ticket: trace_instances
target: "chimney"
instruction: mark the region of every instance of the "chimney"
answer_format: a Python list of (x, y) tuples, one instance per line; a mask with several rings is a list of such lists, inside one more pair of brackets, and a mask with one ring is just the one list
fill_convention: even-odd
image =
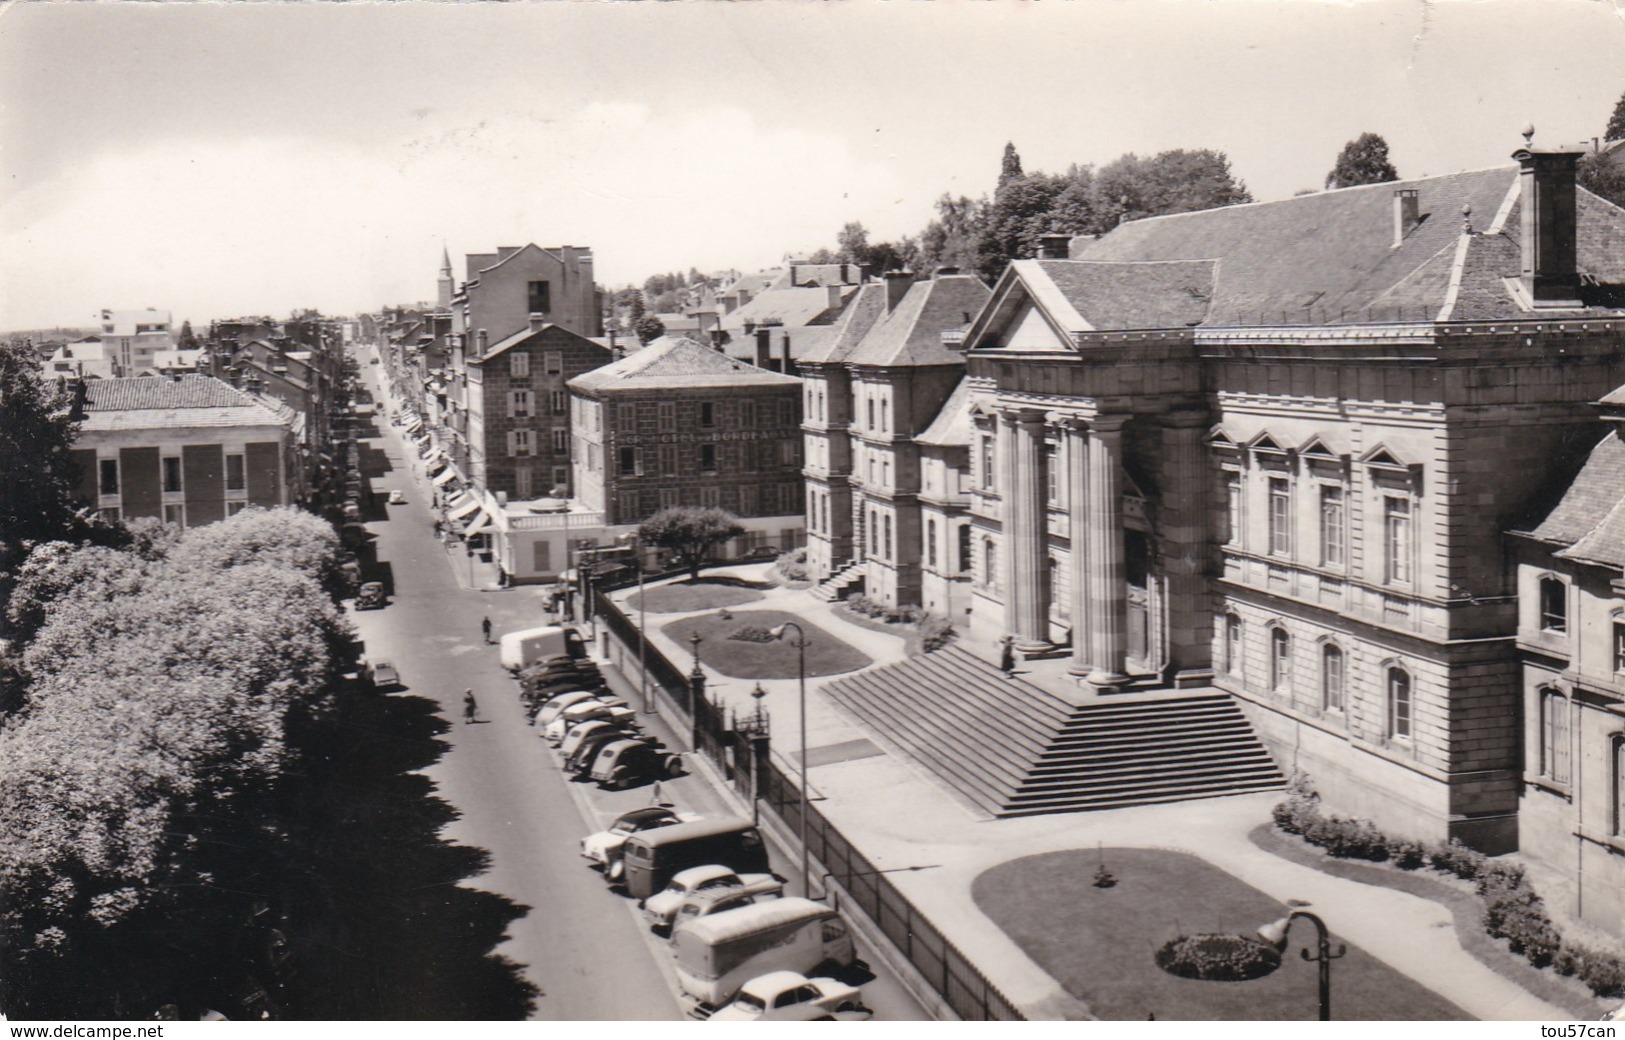
[(840, 284), (832, 284), (827, 286), (827, 309), (839, 309), (842, 304), (842, 293), (844, 286)]
[(479, 329), (476, 333), (476, 356), (483, 357), (487, 351), (488, 343), (488, 334), (486, 329)]
[(906, 294), (914, 281), (914, 274), (910, 271), (889, 271), (884, 276), (886, 289), (887, 313), (891, 313)]
[(1520, 281), (1532, 307), (1581, 307), (1578, 297), (1577, 251), (1576, 164), (1583, 153), (1579, 148), (1534, 149), (1527, 144), (1533, 138), (1533, 127), (1525, 129), (1526, 146), (1512, 153), (1520, 165), (1520, 227), (1522, 262)]
[(755, 330), (755, 363), (758, 368), (768, 369), (768, 362), (771, 355), (771, 328), (765, 326)]
[(1397, 248), (1420, 222), (1419, 195), (1417, 189), (1396, 189), (1393, 193), (1393, 221), (1394, 237), (1393, 246)]
[(795, 367), (791, 349), (790, 332), (787, 328), (781, 336), (781, 352), (782, 360), (779, 372), (788, 375), (795, 375)]
[(1053, 233), (1039, 236), (1037, 259), (1065, 260), (1070, 258), (1070, 252), (1071, 234)]
[(546, 315), (538, 312), (533, 312), (528, 315), (529, 327), (531, 332), (539, 332), (546, 323)]

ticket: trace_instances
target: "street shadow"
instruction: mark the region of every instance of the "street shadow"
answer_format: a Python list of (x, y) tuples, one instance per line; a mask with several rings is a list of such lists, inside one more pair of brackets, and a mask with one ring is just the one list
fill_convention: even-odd
[(394, 592), (393, 567), (389, 561), (377, 560), (375, 550), (369, 559), (364, 555), (358, 554), (358, 564), (363, 582), (378, 582), (383, 584), (386, 592), (393, 598)]
[(310, 757), (321, 765), (304, 778), (305, 802), (294, 841), (303, 870), (293, 881), (288, 900), (297, 973), (288, 983), (284, 1003), (290, 1017), (317, 1020), (507, 1020), (528, 1018), (540, 994), (511, 960), (492, 954), (513, 921), (531, 908), (464, 884), (487, 869), (490, 855), (483, 849), (448, 842), (439, 835), (459, 814), (419, 771), (437, 761), (450, 747), (443, 738), (449, 728), (434, 701), (414, 695), (379, 696), (368, 692), (342, 699), (328, 745)]
[[(363, 439), (358, 445), (358, 468), (363, 477), (369, 478), (383, 476), (393, 472), (394, 468), (385, 451), (377, 444)], [(363, 432), (362, 437), (376, 437), (376, 432), (370, 434)]]

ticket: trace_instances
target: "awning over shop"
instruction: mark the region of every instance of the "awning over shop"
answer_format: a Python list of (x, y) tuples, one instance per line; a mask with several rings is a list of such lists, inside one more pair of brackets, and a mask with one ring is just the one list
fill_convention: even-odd
[(437, 487), (442, 487), (451, 481), (457, 478), (457, 474), (454, 469), (448, 468), (433, 479), (433, 484)]
[(478, 500), (470, 500), (454, 508), (448, 514), (448, 519), (455, 522), (462, 520), (480, 509), (480, 504)]
[(443, 457), (437, 457), (432, 454), (427, 458), (428, 464), (428, 471), (431, 476), (438, 474), (441, 470), (449, 466), (449, 461)]
[(481, 510), (473, 521), (464, 532), (465, 538), (480, 533), (490, 527), (491, 519), (489, 515), (485, 511)]
[(423, 426), (421, 420), (413, 419), (406, 424), (404, 428), (408, 436), (415, 436), (422, 430)]

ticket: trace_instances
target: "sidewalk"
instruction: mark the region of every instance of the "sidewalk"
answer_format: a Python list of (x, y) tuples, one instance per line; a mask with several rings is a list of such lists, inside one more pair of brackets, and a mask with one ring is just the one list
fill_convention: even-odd
[[(1268, 818), (1278, 792), (1097, 812), (994, 820), (971, 808), (922, 767), (886, 748), (884, 739), (845, 715), (819, 692), (824, 679), (808, 679), (807, 717), (809, 784), (820, 811), (879, 868), (931, 867), (889, 875), (895, 884), (962, 951), (974, 954), (977, 965), (1003, 994), (1032, 1019), (1077, 1018), (1081, 1005), (978, 909), (970, 893), (977, 875), (1000, 863), (1040, 853), (1109, 845), (1175, 850), (1198, 856), (1280, 901), (1298, 900), (1318, 908), (1336, 934), (1482, 1020), (1570, 1020), (1570, 1013), (1533, 996), (1486, 967), (1459, 946), (1448, 910), (1440, 904), (1393, 890), (1342, 880), (1270, 855), (1249, 842), (1246, 834)], [(862, 651), (878, 666), (901, 659), (903, 639), (848, 623), (805, 591), (771, 587), (760, 601), (731, 608), (737, 616), (755, 609), (779, 609), (801, 616)], [(782, 769), (793, 773), (799, 740), (797, 679), (763, 681), (765, 707), (772, 714), (774, 754)], [(720, 702), (743, 713), (753, 707), (748, 694), (757, 681), (724, 676), (706, 667), (709, 688)], [(689, 663), (692, 653), (659, 630), (684, 614), (650, 613), (648, 637), (672, 662)], [(881, 753), (823, 763), (817, 749), (867, 739)], [(706, 573), (762, 580), (771, 564), (710, 569)], [(611, 595), (623, 607), (636, 588)]]

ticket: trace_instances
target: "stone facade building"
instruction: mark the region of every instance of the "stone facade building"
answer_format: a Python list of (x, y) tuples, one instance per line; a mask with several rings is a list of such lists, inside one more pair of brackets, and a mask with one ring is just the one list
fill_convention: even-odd
[(83, 422), (71, 453), (79, 471), (78, 499), (114, 518), (154, 517), (188, 528), (221, 520), (248, 506), (290, 505), (296, 474), (288, 423), (267, 405), (213, 377), (195, 375), (170, 378), (150, 377), (93, 380), (87, 387)]
[(1516, 848), (1523, 751), (1515, 573), (1505, 562), (1502, 531), (1539, 498), (1546, 475), (1596, 426), (1591, 404), (1625, 380), (1625, 260), (1612, 245), (1625, 236), (1625, 213), (1574, 185), (1576, 151), (1522, 148), (1513, 166), (1129, 222), (1097, 240), (1046, 241), (1044, 256), (1011, 264), (967, 333), (973, 586), (969, 639), (986, 647), (1008, 632), (1027, 654), (1065, 653), (1084, 695), (1213, 685), (1235, 696), (1282, 765), (1310, 773), (1332, 811), (1368, 817), (1389, 832), (1433, 839), (1454, 836), (1488, 851)]
[(545, 321), (537, 314), (529, 326), (496, 344), (483, 354), (466, 360), (467, 474), (474, 487), (520, 500), (549, 496), (569, 498), (572, 492), (569, 380), (610, 362), (610, 350), (581, 335)]
[(1512, 536), (1517, 563), (1518, 620), (1517, 642), (1522, 660), (1523, 793), (1519, 807), (1520, 847), (1537, 871), (1536, 885), (1548, 902), (1617, 936), (1625, 937), (1625, 386), (1600, 402), (1608, 428), (1553, 506)]
[(590, 509), (604, 512), (608, 528), (631, 528), (661, 509), (678, 506), (718, 507), (738, 515), (747, 532), (736, 552), (763, 546), (787, 548), (798, 544), (803, 534), (800, 420), (801, 380), (765, 371), (683, 338), (664, 337), (622, 359), (570, 380), (578, 498)]

